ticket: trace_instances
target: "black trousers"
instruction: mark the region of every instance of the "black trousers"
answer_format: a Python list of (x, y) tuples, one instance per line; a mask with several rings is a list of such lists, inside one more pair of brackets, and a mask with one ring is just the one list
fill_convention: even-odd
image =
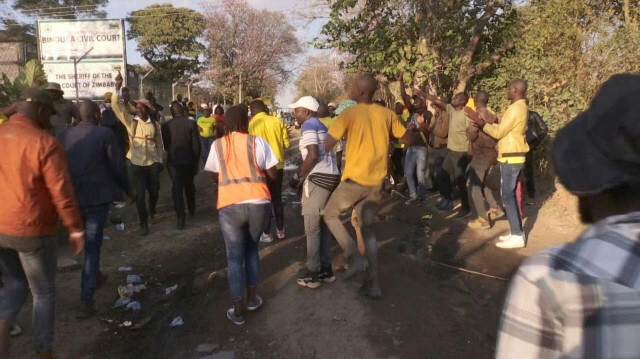
[(454, 185), (457, 187), (461, 200), (462, 210), (466, 211), (470, 209), (466, 185), (465, 175), (466, 169), (469, 163), (469, 156), (467, 152), (457, 152), (449, 150), (448, 151), (443, 163), (442, 168), (438, 175), (439, 176), (438, 185), (441, 195), (445, 199), (452, 201)]
[(187, 209), (192, 216), (195, 212), (195, 188), (194, 179), (197, 165), (180, 165), (176, 166), (170, 166), (170, 171), (172, 179), (172, 194), (175, 212), (179, 220), (185, 218), (185, 198), (186, 196)]
[(523, 170), (525, 179), (525, 183), (527, 194), (529, 198), (535, 198), (535, 184), (534, 180), (535, 174), (534, 167), (533, 148), (526, 154), (525, 161), (525, 165)]
[[(282, 188), (284, 172), (284, 169), (279, 169), (277, 172), (277, 178), (275, 182), (270, 182), (268, 185), (272, 200), (271, 199), (272, 204), (273, 214), (275, 218), (276, 228), (280, 230), (284, 229), (284, 210), (282, 198)], [(271, 233), (272, 227), (272, 221), (268, 220), (265, 229), (264, 233)]]
[[(154, 163), (153, 165), (147, 166), (143, 166), (131, 165), (131, 171), (134, 190), (134, 197), (140, 222), (143, 225), (148, 224), (148, 213), (155, 214), (155, 210), (158, 199), (160, 187), (159, 175), (163, 168), (163, 165), (159, 163)], [(147, 212), (146, 198), (146, 192), (149, 192), (149, 212)]]
[(403, 163), (404, 155), (404, 148), (395, 148), (394, 146), (391, 156), (392, 175), (394, 180), (395, 184), (398, 184), (400, 180), (404, 175), (404, 167)]

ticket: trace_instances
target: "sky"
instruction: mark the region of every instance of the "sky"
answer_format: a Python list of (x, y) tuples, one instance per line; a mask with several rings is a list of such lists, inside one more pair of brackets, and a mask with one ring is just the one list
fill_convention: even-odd
[[(265, 9), (271, 11), (277, 11), (285, 13), (292, 23), (298, 26), (297, 35), (302, 42), (310, 41), (319, 34), (322, 24), (317, 22), (309, 26), (303, 26), (297, 21), (292, 16), (293, 11), (298, 9), (300, 5), (304, 3), (304, 0), (248, 0), (251, 6), (260, 9)], [(169, 2), (161, 0), (110, 0), (105, 9), (107, 13), (107, 18), (123, 18), (133, 11), (138, 10), (155, 3)], [(295, 101), (296, 92), (294, 87), (295, 77), (289, 84), (281, 89), (275, 99), (279, 104), (284, 106)], [(127, 61), (131, 64), (147, 64), (136, 49), (136, 42), (133, 40), (127, 40)], [(202, 2), (199, 0), (173, 0), (171, 3), (176, 7), (185, 7), (200, 11)], [(311, 54), (315, 54), (317, 50), (306, 48), (301, 57)]]

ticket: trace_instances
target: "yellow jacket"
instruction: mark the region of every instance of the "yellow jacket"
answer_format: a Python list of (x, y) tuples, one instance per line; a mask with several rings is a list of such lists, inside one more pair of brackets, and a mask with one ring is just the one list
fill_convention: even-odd
[(523, 99), (515, 102), (509, 106), (498, 124), (487, 124), (483, 127), (483, 131), (492, 137), (498, 140), (498, 161), (502, 163), (515, 164), (521, 164), (525, 162), (525, 155), (530, 149), (525, 140), (525, 135), (527, 128), (528, 109), (525, 100)]
[(274, 152), (279, 161), (276, 167), (278, 169), (284, 169), (285, 149), (290, 148), (290, 143), (288, 133), (283, 121), (282, 121), (275, 117), (269, 115), (264, 112), (260, 112), (253, 117), (249, 124), (249, 134), (251, 135), (260, 137), (267, 141)]

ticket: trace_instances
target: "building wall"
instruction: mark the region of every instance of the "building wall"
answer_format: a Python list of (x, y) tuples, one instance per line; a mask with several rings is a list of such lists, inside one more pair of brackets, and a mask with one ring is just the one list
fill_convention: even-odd
[(0, 42), (0, 73), (5, 73), (11, 80), (15, 79), (26, 62), (36, 56), (35, 49), (21, 42)]

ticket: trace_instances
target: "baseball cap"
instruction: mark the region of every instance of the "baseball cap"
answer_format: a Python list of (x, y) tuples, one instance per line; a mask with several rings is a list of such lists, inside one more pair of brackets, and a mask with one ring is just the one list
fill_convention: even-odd
[(22, 93), (19, 100), (28, 102), (32, 102), (40, 104), (49, 107), (49, 109), (55, 113), (56, 112), (53, 99), (50, 93), (46, 90), (35, 87), (27, 87)]
[(316, 112), (318, 111), (319, 105), (319, 104), (315, 98), (311, 96), (303, 96), (305, 97), (301, 97), (298, 101), (288, 106), (292, 109), (299, 108), (305, 108), (311, 111)]
[(204, 103), (203, 102), (200, 106), (202, 110), (203, 109), (204, 110), (209, 108), (208, 104)]
[(640, 122), (637, 117), (640, 112), (640, 75), (620, 74), (612, 77), (604, 83), (592, 101), (589, 108), (580, 114), (557, 133), (553, 146), (552, 159), (555, 171), (561, 183), (570, 191), (578, 195), (589, 195), (601, 193), (607, 190), (624, 185), (640, 192)]
[(338, 105), (334, 102), (331, 102), (326, 106), (331, 107), (332, 107), (336, 108), (337, 106)]

